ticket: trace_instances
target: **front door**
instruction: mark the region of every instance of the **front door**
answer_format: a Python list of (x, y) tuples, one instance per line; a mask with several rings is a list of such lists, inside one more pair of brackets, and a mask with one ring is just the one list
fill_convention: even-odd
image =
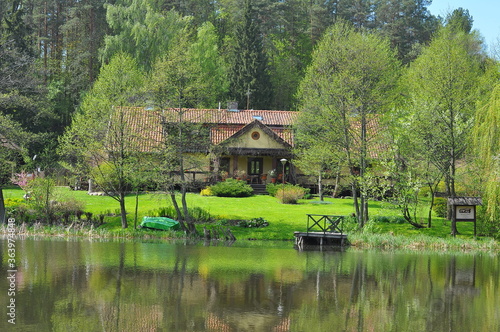
[(247, 172), (250, 180), (250, 183), (260, 183), (260, 177), (263, 171), (263, 158), (248, 158), (248, 168)]
[(247, 171), (248, 175), (261, 175), (263, 171), (263, 158), (249, 158), (248, 161), (248, 169)]

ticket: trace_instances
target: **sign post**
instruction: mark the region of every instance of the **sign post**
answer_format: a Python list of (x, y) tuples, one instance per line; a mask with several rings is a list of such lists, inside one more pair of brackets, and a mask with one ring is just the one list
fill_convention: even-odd
[(452, 234), (455, 238), (456, 234), (456, 222), (474, 222), (474, 237), (476, 237), (476, 205), (482, 205), (482, 199), (479, 197), (448, 197), (448, 205), (451, 205), (452, 209)]

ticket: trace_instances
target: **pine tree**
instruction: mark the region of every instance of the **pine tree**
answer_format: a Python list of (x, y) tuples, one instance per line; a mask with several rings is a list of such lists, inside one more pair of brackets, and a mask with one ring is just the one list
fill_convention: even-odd
[(230, 89), (230, 97), (237, 101), (241, 107), (265, 109), (269, 107), (272, 91), (267, 65), (268, 63), (266, 54), (264, 53), (262, 37), (255, 15), (252, 5), (251, 0), (245, 0), (243, 17), (241, 22), (236, 29), (234, 40), (235, 44), (232, 53), (229, 73)]

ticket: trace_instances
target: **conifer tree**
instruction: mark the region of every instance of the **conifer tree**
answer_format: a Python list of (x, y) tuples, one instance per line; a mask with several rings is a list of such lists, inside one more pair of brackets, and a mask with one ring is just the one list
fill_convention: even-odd
[(262, 36), (256, 19), (254, 10), (252, 6), (252, 0), (245, 0), (244, 5), (244, 12), (242, 20), (236, 29), (234, 39), (234, 46), (231, 53), (229, 74), (230, 88), (230, 97), (239, 102), (240, 108), (253, 108), (264, 109), (268, 108), (272, 93), (268, 71), (267, 57), (264, 52)]

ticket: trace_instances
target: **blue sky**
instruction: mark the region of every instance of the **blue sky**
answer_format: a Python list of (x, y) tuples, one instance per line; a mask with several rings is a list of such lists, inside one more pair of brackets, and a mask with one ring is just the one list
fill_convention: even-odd
[(428, 8), (433, 15), (445, 17), (447, 13), (461, 7), (465, 9), (469, 10), (469, 14), (473, 17), (473, 29), (479, 30), (485, 41), (488, 46), (489, 47), (497, 42), (497, 40), (500, 36), (500, 0), (432, 0), (432, 4)]

